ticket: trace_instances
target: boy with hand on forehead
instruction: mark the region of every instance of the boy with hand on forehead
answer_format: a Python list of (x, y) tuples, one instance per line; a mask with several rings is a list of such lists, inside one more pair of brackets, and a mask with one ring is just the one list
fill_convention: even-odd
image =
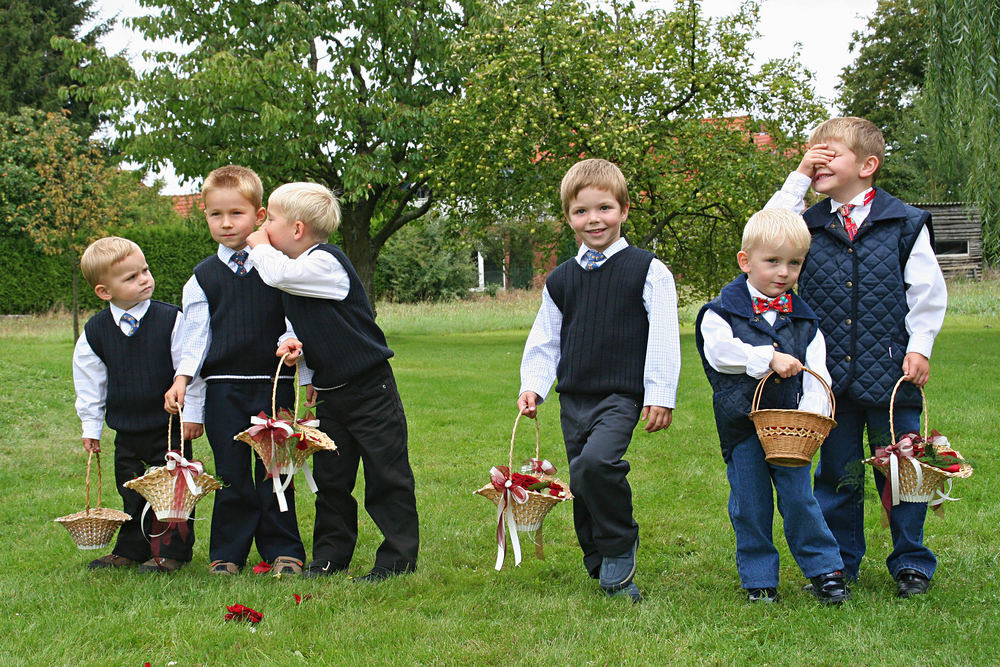
[(671, 273), (651, 252), (629, 245), (620, 233), (629, 211), (627, 184), (619, 168), (604, 159), (587, 159), (573, 165), (563, 178), (560, 191), (563, 212), (580, 245), (576, 256), (558, 266), (547, 278), (541, 305), (527, 340), (521, 364), (521, 390), (516, 404), (521, 413), (534, 419), (555, 379), (560, 396), (560, 415), (569, 466), (575, 526), (587, 572), (609, 596), (625, 596), (638, 603), (642, 596), (634, 580), (639, 539), (638, 525), (633, 516), (632, 491), (626, 479), (630, 466), (624, 457), (641, 414), (650, 434), (670, 426), (680, 368), (680, 354), (675, 287)]
[[(202, 435), (204, 383), (193, 383), (184, 412), (184, 429), (168, 429), (169, 414), (162, 409), (162, 393), (169, 388), (181, 356), (181, 334), (184, 318), (178, 307), (151, 299), (156, 284), (138, 244), (120, 237), (107, 237), (90, 244), (81, 258), (81, 270), (99, 298), (110, 305), (88, 320), (73, 352), (73, 368), (77, 411), (83, 426), (83, 447), (89, 452), (101, 452), (100, 442), (104, 421), (116, 431), (114, 457), (116, 485), (126, 513), (133, 517), (120, 528), (112, 553), (90, 562), (91, 569), (128, 567), (139, 563), (139, 572), (174, 572), (191, 560), (194, 541), (193, 519), (184, 526), (172, 525), (165, 529), (149, 516), (144, 527), (140, 520), (146, 500), (138, 493), (121, 485), (145, 472), (146, 465), (163, 465), (168, 449), (180, 450), (185, 458), (191, 458), (191, 440)], [(157, 534), (148, 541), (146, 534)], [(172, 438), (168, 446), (168, 431)]]
[(788, 467), (768, 463), (754, 426), (748, 417), (758, 381), (772, 370), (782, 379), (769, 383), (762, 395), (761, 409), (795, 409), (826, 414), (829, 406), (826, 391), (811, 374), (802, 375), (803, 363), (830, 383), (826, 368), (825, 342), (812, 309), (791, 290), (800, 273), (811, 240), (802, 217), (782, 208), (757, 212), (746, 223), (737, 260), (743, 274), (723, 288), (719, 296), (701, 308), (696, 323), (696, 343), (713, 390), (713, 408), (731, 491), (728, 507), (736, 538), (736, 564), (742, 587), (751, 603), (778, 602), (779, 556), (773, 542), (773, 495), (775, 491), (789, 549), (804, 575), (811, 581), (810, 591), (824, 604), (839, 604), (849, 597), (838, 547), (812, 492), (810, 466)]
[[(833, 118), (816, 127), (809, 140), (810, 147), (797, 169), (767, 204), (799, 212), (806, 208), (803, 199), (809, 187), (828, 197), (802, 213), (812, 235), (812, 244), (799, 280), (800, 293), (816, 311), (827, 340), (829, 367), (836, 399), (838, 423), (822, 446), (813, 488), (831, 530), (838, 541), (848, 578), (857, 578), (865, 547), (862, 488), (848, 488), (841, 484), (848, 465), (866, 457), (863, 435), (867, 429), (869, 452), (920, 428), (921, 397), (916, 387), (927, 383), (933, 342), (943, 323), (947, 304), (946, 286), (934, 252), (930, 214), (900, 201), (873, 183), (885, 157), (884, 137), (874, 123), (858, 117)], [(889, 520), (894, 549), (885, 562), (902, 599), (927, 592), (936, 567), (936, 557), (922, 542), (927, 503), (903, 502), (892, 508)], [(901, 376), (907, 380), (897, 392), (893, 417), (897, 432), (890, 434), (890, 405), (892, 389)], [(876, 471), (875, 483), (880, 494), (886, 478)]]

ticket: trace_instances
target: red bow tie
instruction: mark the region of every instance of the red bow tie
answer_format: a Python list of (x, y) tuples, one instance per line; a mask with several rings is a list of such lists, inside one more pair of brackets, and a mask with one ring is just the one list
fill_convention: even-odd
[(778, 312), (787, 313), (792, 312), (792, 305), (790, 296), (786, 293), (772, 299), (757, 297), (753, 297), (753, 309), (755, 314), (760, 314), (769, 310), (773, 310)]

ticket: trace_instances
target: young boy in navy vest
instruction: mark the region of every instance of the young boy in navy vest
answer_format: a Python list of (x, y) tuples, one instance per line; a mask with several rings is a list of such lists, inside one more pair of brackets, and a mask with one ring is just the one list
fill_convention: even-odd
[[(109, 302), (109, 308), (94, 315), (86, 324), (73, 352), (73, 368), (77, 411), (83, 426), (83, 447), (89, 452), (101, 452), (100, 441), (104, 421), (116, 431), (114, 456), (115, 480), (125, 511), (133, 518), (122, 525), (112, 553), (90, 562), (90, 569), (128, 567), (139, 563), (140, 572), (174, 572), (191, 560), (195, 537), (191, 518), (185, 525), (163, 524), (148, 516), (144, 525), (140, 522), (146, 501), (140, 494), (121, 485), (145, 473), (146, 466), (164, 465), (167, 449), (180, 450), (185, 458), (191, 458), (191, 440), (202, 434), (203, 385), (192, 385), (183, 427), (168, 429), (168, 413), (162, 409), (162, 396), (173, 381), (175, 368), (180, 359), (183, 316), (178, 307), (151, 299), (155, 283), (139, 245), (125, 238), (111, 237), (95, 240), (81, 257), (81, 270), (99, 298)], [(168, 430), (172, 439), (168, 447)]]
[[(206, 380), (205, 430), (214, 454), (215, 470), (226, 485), (215, 493), (210, 542), (210, 573), (233, 576), (245, 565), (254, 540), (262, 559), (271, 565), (274, 576), (300, 573), (305, 554), (297, 525), (292, 487), (285, 492), (289, 508), (282, 512), (263, 464), (249, 446), (233, 437), (248, 427), (250, 418), (262, 411), (271, 415), (273, 379), (277, 365), (273, 356), (281, 339), (292, 335), (278, 291), (264, 284), (248, 255), (246, 238), (264, 217), (261, 181), (251, 169), (231, 165), (214, 170), (206, 177), (202, 190), (206, 219), (212, 236), (219, 244), (217, 252), (198, 264), (182, 292), (185, 318), (183, 356), (175, 382), (164, 398), (168, 409), (183, 401), (185, 385), (199, 375)], [(276, 393), (276, 406), (291, 408), (294, 398), (292, 370), (285, 368)]]
[(297, 349), (294, 341), (282, 346), (278, 353), (301, 350), (313, 375), (306, 397), (315, 404), (321, 429), (336, 442), (337, 452), (319, 452), (313, 456), (313, 473), (318, 487), (312, 559), (305, 576), (323, 576), (349, 569), (358, 535), (357, 503), (352, 495), (361, 461), (365, 479), (365, 508), (383, 535), (372, 569), (356, 581), (374, 582), (416, 570), (419, 538), (413, 474), (408, 459), (406, 418), (388, 359), (394, 355), (377, 323), (360, 278), (344, 252), (326, 240), (339, 224), (340, 212), (336, 198), (325, 186), (309, 183), (289, 183), (277, 188), (268, 199), (267, 223), (249, 237), (251, 257), (265, 282), (281, 291), (285, 309), (302, 345)]
[(562, 180), (560, 192), (563, 211), (580, 244), (576, 257), (559, 265), (547, 278), (541, 305), (527, 340), (521, 364), (521, 390), (517, 403), (520, 413), (535, 419), (538, 409), (556, 379), (574, 503), (574, 522), (586, 569), (608, 595), (642, 599), (634, 579), (639, 538), (638, 525), (633, 517), (632, 492), (626, 477), (631, 467), (624, 457), (641, 414), (649, 433), (670, 427), (680, 367), (680, 355), (675, 286), (669, 269), (649, 252), (629, 245), (620, 233), (629, 211), (627, 184), (619, 168), (606, 160), (586, 159), (572, 166)]
[(812, 309), (790, 290), (798, 277), (811, 241), (802, 217), (786, 209), (769, 209), (754, 214), (746, 224), (737, 261), (744, 274), (729, 283), (714, 300), (702, 307), (696, 322), (696, 343), (713, 390), (713, 407), (730, 486), (729, 513), (736, 537), (736, 560), (740, 581), (750, 603), (778, 602), (779, 556), (773, 542), (773, 495), (775, 491), (789, 549), (804, 575), (812, 581), (809, 589), (824, 604), (842, 603), (848, 596), (839, 549), (812, 492), (810, 466), (788, 467), (768, 463), (749, 414), (758, 381), (772, 370), (780, 379), (769, 381), (762, 395), (761, 408), (794, 409), (828, 414), (829, 403), (826, 391), (812, 375), (802, 375), (803, 363), (830, 383), (825, 357), (825, 342)]
[[(901, 376), (910, 381), (901, 385), (895, 403), (893, 439), (919, 429), (921, 401), (917, 387), (927, 383), (932, 344), (943, 323), (947, 302), (946, 286), (934, 253), (930, 213), (905, 204), (873, 184), (884, 157), (884, 140), (877, 126), (859, 117), (829, 119), (814, 130), (800, 165), (767, 205), (802, 211), (808, 186), (828, 197), (803, 213), (813, 242), (799, 280), (801, 294), (816, 311), (828, 342), (828, 363), (836, 399), (838, 424), (822, 447), (813, 487), (828, 524), (839, 543), (847, 577), (856, 579), (865, 549), (862, 490), (841, 486), (846, 466), (868, 456), (864, 447), (864, 433), (867, 429), (869, 450), (889, 442), (889, 407), (892, 388)], [(886, 562), (901, 599), (926, 592), (936, 568), (936, 556), (922, 543), (926, 503), (901, 502), (889, 515), (893, 549)], [(876, 471), (875, 483), (880, 492), (886, 479)]]

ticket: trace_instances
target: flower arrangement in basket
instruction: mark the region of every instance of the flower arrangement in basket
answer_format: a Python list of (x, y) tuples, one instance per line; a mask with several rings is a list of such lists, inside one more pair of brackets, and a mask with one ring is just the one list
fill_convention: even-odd
[(820, 376), (808, 368), (802, 369), (817, 378), (826, 391), (828, 399), (829, 416), (796, 409), (758, 409), (765, 383), (774, 372), (770, 372), (762, 378), (756, 387), (749, 416), (754, 425), (764, 450), (766, 461), (774, 465), (789, 467), (809, 466), (816, 452), (836, 423), (834, 419), (835, 409), (835, 400), (831, 389)]
[[(181, 452), (168, 449), (165, 456), (165, 465), (152, 467), (142, 476), (125, 482), (123, 486), (141, 494), (153, 510), (157, 520), (168, 523), (184, 522), (188, 519), (196, 504), (200, 499), (222, 487), (218, 480), (204, 472), (202, 461), (186, 459)], [(171, 442), (172, 417), (168, 422), (168, 448)]]
[[(81, 550), (105, 549), (109, 546), (116, 530), (124, 523), (132, 519), (131, 515), (119, 510), (101, 507), (102, 478), (99, 453), (90, 452), (87, 463), (86, 482), (86, 510), (57, 518), (53, 521), (66, 527), (77, 546)], [(90, 505), (90, 487), (91, 465), (95, 454), (97, 458), (98, 484), (97, 506), (92, 509)]]
[[(281, 368), (288, 355), (284, 354), (278, 364), (272, 390), (272, 416), (268, 417), (264, 412), (250, 418), (251, 426), (233, 438), (251, 446), (260, 458), (273, 485), (280, 511), (284, 512), (289, 509), (284, 494), (296, 472), (302, 470), (311, 491), (316, 494), (318, 489), (307, 463), (308, 457), (319, 451), (336, 451), (335, 443), (318, 428), (320, 422), (310, 413), (300, 419), (296, 416), (299, 403), (299, 384), (297, 366), (294, 383), (295, 388), (294, 413), (285, 408), (276, 409), (276, 395)], [(285, 481), (281, 482), (281, 475), (286, 475)]]
[(544, 558), (542, 538), (542, 526), (544, 518), (555, 505), (573, 498), (567, 484), (554, 477), (556, 470), (550, 462), (540, 458), (540, 435), (537, 419), (535, 420), (536, 456), (524, 462), (520, 473), (512, 472), (514, 446), (520, 412), (515, 421), (510, 444), (508, 466), (493, 466), (490, 471), (491, 478), (489, 483), (474, 492), (491, 500), (497, 507), (497, 540), (498, 550), (495, 569), (500, 571), (506, 554), (506, 530), (509, 529), (516, 566), (522, 561), (518, 531), (534, 533), (535, 554), (539, 558)]
[[(887, 514), (902, 501), (913, 502), (927, 502), (929, 507), (940, 512), (945, 500), (960, 500), (949, 495), (955, 478), (967, 478), (973, 474), (973, 465), (952, 448), (947, 438), (934, 429), (928, 436), (928, 417), (926, 397), (922, 387), (919, 387), (923, 406), (923, 436), (916, 433), (907, 433), (894, 443), (884, 447), (876, 447), (875, 455), (863, 461), (881, 472), (888, 479), (883, 488), (882, 502)], [(890, 432), (895, 438), (895, 426), (893, 422), (893, 409), (897, 391), (904, 378), (900, 378), (893, 389), (890, 400)]]

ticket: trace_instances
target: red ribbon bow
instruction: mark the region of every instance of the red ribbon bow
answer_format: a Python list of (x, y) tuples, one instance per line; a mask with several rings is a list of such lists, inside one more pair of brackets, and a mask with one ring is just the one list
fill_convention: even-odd
[(269, 417), (262, 411), (255, 417), (251, 417), (252, 426), (248, 430), (248, 434), (257, 442), (261, 444), (268, 444), (272, 442), (276, 445), (283, 444), (286, 439), (294, 435), (290, 421), (282, 419), (273, 419)]
[(792, 304), (789, 294), (785, 293), (772, 299), (753, 296), (753, 310), (755, 314), (760, 314), (770, 310), (774, 310), (778, 312), (785, 313), (792, 312)]
[(186, 487), (192, 495), (197, 496), (201, 494), (201, 488), (195, 483), (194, 479), (204, 472), (203, 464), (199, 461), (189, 461), (178, 451), (170, 450), (165, 455), (167, 471), (175, 477), (171, 513), (173, 519), (182, 520), (187, 518), (184, 500)]
[[(513, 512), (512, 501), (521, 504), (527, 502), (529, 498), (527, 489), (520, 485), (515, 484), (514, 477), (507, 466), (497, 466), (490, 469), (492, 486), (502, 494), (497, 504), (497, 515), (498, 519), (497, 536), (498, 552), (495, 569), (500, 571), (506, 552), (506, 529), (509, 525), (516, 566), (520, 564), (521, 560), (520, 544)], [(538, 482), (537, 478), (528, 478)], [(528, 477), (524, 475), (516, 475), (520, 477)]]

